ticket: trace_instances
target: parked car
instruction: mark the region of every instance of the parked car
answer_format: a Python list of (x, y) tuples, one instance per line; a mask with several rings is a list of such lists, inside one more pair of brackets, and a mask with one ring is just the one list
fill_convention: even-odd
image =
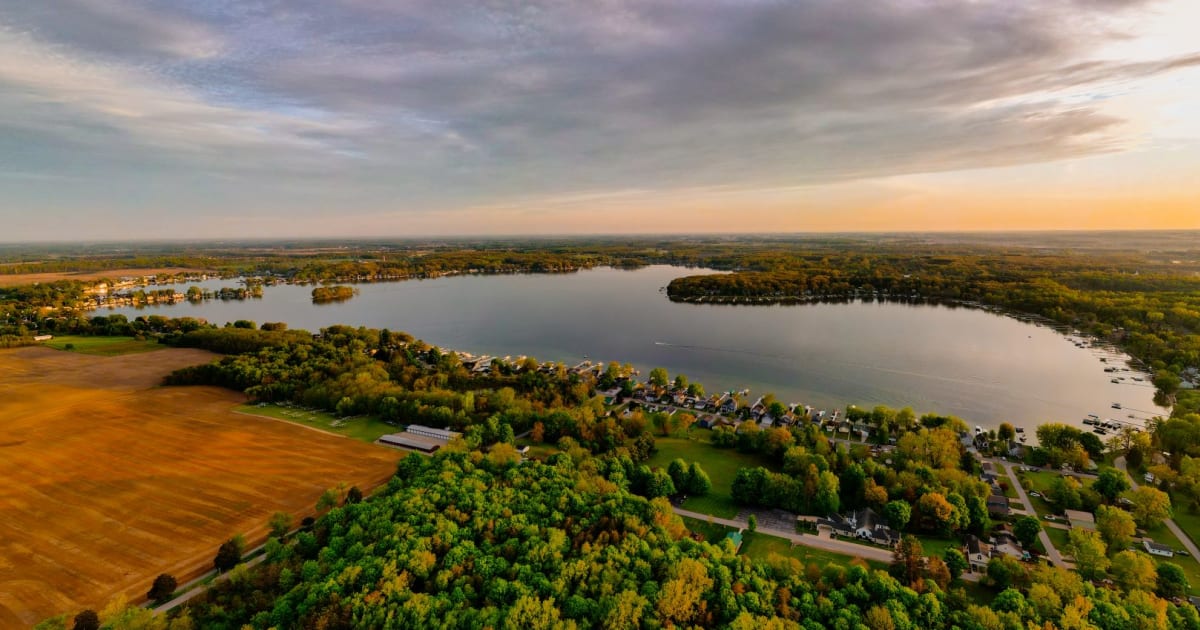
[(1044, 515), (1044, 519), (1048, 521), (1054, 521), (1058, 520), (1056, 516), (1055, 515), (1047, 514), (1048, 515)]
[(1027, 494), (1032, 497), (1040, 497), (1042, 496), (1039, 492), (1035, 491), (1031, 491)]

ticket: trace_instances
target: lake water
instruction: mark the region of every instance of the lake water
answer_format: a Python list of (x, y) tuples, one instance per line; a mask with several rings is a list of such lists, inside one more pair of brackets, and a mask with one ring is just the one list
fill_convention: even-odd
[[(772, 391), (783, 402), (799, 402), (830, 410), (851, 404), (868, 407), (878, 404), (956, 415), (974, 424), (992, 428), (1004, 421), (1031, 428), (1046, 421), (1078, 422), (1089, 412), (1121, 420), (1164, 412), (1152, 403), (1153, 387), (1125, 372), (1126, 381), (1114, 385), (1104, 367), (1125, 365), (1118, 354), (1096, 348), (1079, 348), (1068, 338), (1050, 329), (980, 310), (880, 302), (770, 306), (695, 305), (668, 301), (663, 288), (673, 277), (701, 272), (665, 265), (630, 271), (604, 268), (563, 275), (463, 276), (414, 281), (357, 285), (361, 294), (344, 303), (313, 305), (309, 286), (268, 286), (262, 299), (112, 310), (131, 317), (148, 314), (199, 317), (218, 324), (239, 319), (287, 322), (290, 327), (315, 330), (335, 323), (401, 330), (441, 347), (497, 356), (527, 355), (574, 364), (586, 358), (633, 363), (645, 376), (651, 367), (662, 367), (704, 384), (709, 392), (751, 388), (756, 395)], [(204, 287), (234, 286), (235, 280), (201, 282)], [(1125, 409), (1110, 409), (1116, 401)]]

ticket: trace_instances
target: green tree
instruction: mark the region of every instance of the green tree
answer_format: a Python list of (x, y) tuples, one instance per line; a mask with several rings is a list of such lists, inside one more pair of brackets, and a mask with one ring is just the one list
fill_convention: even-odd
[(1052, 481), (1050, 487), (1046, 494), (1049, 499), (1057, 506), (1062, 509), (1078, 509), (1081, 505), (1080, 484), (1072, 477), (1066, 475), (1055, 477)]
[(1170, 498), (1166, 493), (1154, 488), (1146, 486), (1141, 486), (1131, 493), (1130, 499), (1133, 503), (1131, 511), (1137, 524), (1146, 529), (1152, 529), (1157, 527), (1166, 519), (1170, 518), (1172, 514)]
[(698, 462), (693, 462), (689, 468), (687, 478), (686, 486), (689, 493), (696, 496), (701, 496), (706, 495), (710, 492), (712, 484), (710, 479), (706, 472), (703, 470)]
[(1025, 516), (1018, 519), (1014, 525), (1013, 531), (1015, 536), (1024, 546), (1029, 547), (1035, 543), (1042, 528), (1040, 523), (1036, 517), (1030, 516)]
[(907, 501), (899, 500), (894, 500), (887, 503), (884, 510), (886, 519), (890, 527), (898, 531), (904, 531), (911, 518), (912, 512), (911, 506)]
[(1111, 570), (1117, 583), (1126, 591), (1138, 590), (1151, 591), (1155, 588), (1157, 576), (1155, 564), (1148, 555), (1140, 552), (1126, 550), (1118, 553), (1111, 559)]
[(668, 383), (669, 375), (666, 369), (659, 367), (651, 370), (648, 376), (648, 382), (652, 385), (661, 388), (665, 388)]
[(160, 603), (167, 601), (175, 591), (178, 585), (175, 577), (168, 574), (160, 574), (154, 581), (146, 597), (153, 602)]
[(752, 514), (747, 518), (747, 527), (748, 531), (753, 532), (757, 531), (757, 520), (756, 515)]
[(1181, 597), (1191, 589), (1185, 573), (1179, 565), (1169, 562), (1163, 562), (1157, 566), (1156, 592), (1160, 597), (1170, 598)]
[(963, 575), (969, 567), (968, 561), (963, 553), (959, 549), (952, 547), (948, 547), (944, 553), (943, 560), (950, 572), (952, 578), (957, 579)]
[(347, 492), (344, 504), (349, 505), (358, 503), (363, 500), (363, 492), (356, 486), (352, 486)]
[(269, 521), (270, 536), (281, 539), (291, 531), (293, 521), (293, 517), (289, 512), (279, 511), (273, 514)]
[(1091, 487), (1102, 496), (1106, 502), (1111, 503), (1115, 501), (1121, 494), (1130, 488), (1128, 478), (1124, 472), (1110, 467), (1105, 467), (1100, 470), (1096, 480)]
[(1111, 506), (1103, 505), (1098, 507), (1095, 516), (1097, 531), (1110, 549), (1125, 549), (1129, 547), (1136, 532), (1136, 526), (1133, 518), (1127, 511)]
[(988, 578), (995, 588), (1002, 590), (1011, 587), (1021, 587), (1027, 580), (1027, 572), (1024, 566), (1014, 558), (1004, 555), (1005, 556), (994, 557), (989, 560), (986, 571)]
[(1094, 580), (1103, 578), (1110, 564), (1106, 554), (1107, 548), (1103, 541), (1097, 533), (1080, 528), (1072, 528), (1068, 533), (1070, 553), (1074, 556), (1078, 572), (1086, 579)]

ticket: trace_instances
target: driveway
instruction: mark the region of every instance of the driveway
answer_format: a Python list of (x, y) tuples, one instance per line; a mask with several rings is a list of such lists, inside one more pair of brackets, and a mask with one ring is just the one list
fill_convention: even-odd
[[(1179, 540), (1184, 547), (1193, 558), (1200, 559), (1200, 551), (1189, 536), (1171, 519), (1166, 519), (1164, 522), (1167, 527)], [(1133, 489), (1139, 488), (1139, 484), (1128, 474), (1125, 457), (1121, 456), (1114, 460), (1116, 467), (1128, 476)]]

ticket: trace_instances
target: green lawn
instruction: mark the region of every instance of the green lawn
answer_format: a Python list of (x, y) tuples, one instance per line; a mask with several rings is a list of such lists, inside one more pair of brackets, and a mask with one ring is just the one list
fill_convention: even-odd
[(106, 356), (112, 356), (153, 351), (163, 349), (167, 347), (152, 340), (139, 340), (132, 337), (101, 337), (65, 335), (67, 336), (55, 336), (51, 341), (43, 342), (45, 346), (60, 350), (68, 350), (67, 346), (71, 345), (70, 351), (91, 355)]
[(694, 533), (703, 535), (706, 541), (717, 545), (729, 532), (736, 531), (735, 528), (720, 524), (714, 523), (709, 523), (706, 521), (689, 517), (681, 517), (688, 530)]
[(1043, 527), (1055, 548), (1061, 553), (1065, 555), (1071, 555), (1066, 547), (1069, 541), (1068, 530), (1048, 527), (1043, 523)]
[[(1060, 472), (1045, 470), (1040, 471), (1018, 473), (1022, 486), (1028, 493), (1035, 491), (1044, 496), (1047, 491), (1052, 487), (1053, 480), (1061, 476)], [(1048, 514), (1058, 514), (1062, 512), (1053, 505), (1040, 497), (1030, 496), (1030, 500), (1039, 517)], [(1078, 479), (1084, 488), (1091, 484), (1091, 479)]]
[(706, 497), (690, 497), (683, 504), (684, 509), (730, 518), (737, 514), (738, 508), (731, 498), (731, 485), (739, 468), (763, 466), (774, 468), (765, 460), (756, 455), (742, 453), (734, 449), (719, 449), (712, 446), (708, 440), (711, 431), (704, 429), (692, 429), (688, 437), (666, 437), (656, 436), (657, 453), (646, 463), (654, 468), (666, 468), (673, 459), (680, 458), (688, 462), (698, 462), (710, 477), (712, 489)]
[(1171, 496), (1173, 511), (1173, 519), (1180, 528), (1189, 535), (1193, 542), (1200, 540), (1200, 511), (1193, 511), (1186, 503), (1181, 493), (1175, 492)]
[(950, 548), (960, 548), (964, 545), (959, 541), (932, 537), (925, 535), (916, 535), (920, 542), (925, 556), (943, 558), (946, 550)]
[(398, 427), (392, 426), (372, 417), (362, 416), (346, 419), (339, 419), (327, 412), (317, 410), (309, 411), (296, 407), (283, 407), (271, 404), (247, 404), (236, 407), (236, 411), (247, 414), (263, 416), (284, 420), (338, 434), (367, 442), (373, 442), (383, 435), (400, 431)]
[[(743, 532), (744, 538), (740, 553), (755, 560), (763, 560), (773, 553), (798, 560), (806, 565), (810, 563), (814, 563), (822, 567), (830, 563), (840, 566), (845, 566), (854, 557), (799, 545), (794, 545), (788, 540), (758, 532)], [(886, 564), (873, 561), (866, 561), (872, 569), (887, 569)]]

